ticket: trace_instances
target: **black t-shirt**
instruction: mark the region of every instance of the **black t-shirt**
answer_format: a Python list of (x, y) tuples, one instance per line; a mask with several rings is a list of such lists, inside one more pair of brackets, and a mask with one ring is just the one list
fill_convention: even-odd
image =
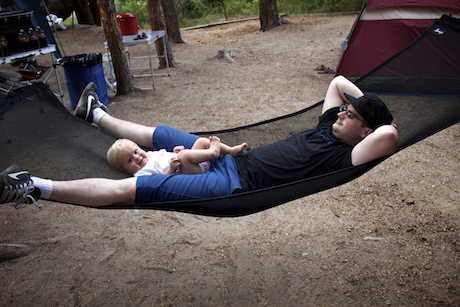
[(235, 159), (243, 190), (252, 190), (272, 186), (321, 174), (351, 166), (351, 152), (354, 147), (344, 143), (335, 137), (332, 132), (332, 125), (337, 119), (338, 108), (334, 108), (325, 112), (320, 118), (319, 123), (316, 128), (298, 133), (289, 138), (270, 144), (265, 145), (251, 150), (246, 153), (242, 153)]

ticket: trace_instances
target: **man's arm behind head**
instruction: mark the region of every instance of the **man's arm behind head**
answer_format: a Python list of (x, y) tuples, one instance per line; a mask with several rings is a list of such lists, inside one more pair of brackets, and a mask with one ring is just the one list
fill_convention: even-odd
[(349, 80), (342, 76), (338, 76), (333, 79), (329, 85), (325, 98), (323, 106), (322, 113), (323, 114), (328, 110), (335, 107), (339, 107), (344, 104), (349, 102), (347, 98), (345, 97), (344, 92), (354, 97), (359, 97), (363, 96), (363, 92), (353, 83)]
[(399, 134), (397, 128), (395, 124), (391, 124), (389, 125), (384, 125), (379, 127), (373, 132), (367, 136), (354, 147), (352, 151), (352, 164), (356, 166), (366, 163), (371, 161), (391, 154), (395, 152), (399, 147)]

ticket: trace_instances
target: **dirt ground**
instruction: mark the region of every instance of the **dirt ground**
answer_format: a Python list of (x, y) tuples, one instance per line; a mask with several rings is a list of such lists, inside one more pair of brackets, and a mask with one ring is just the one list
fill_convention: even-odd
[[(182, 213), (145, 210), (99, 210), (39, 200), (40, 212), (30, 205), (18, 211), (8, 204), (0, 207), (0, 243), (22, 243), (31, 246), (25, 256), (0, 263), (0, 305), (5, 306), (460, 306), (460, 216), (458, 199), (460, 190), (460, 128), (457, 124), (396, 154), (353, 182), (258, 213), (239, 218), (215, 218)], [(342, 41), (346, 38), (357, 14), (286, 16), (293, 23), (265, 32), (258, 32), (259, 21), (249, 21), (201, 29), (181, 31), (186, 44), (172, 45), (176, 68), (170, 68), (171, 75), (155, 77), (156, 90), (137, 92), (117, 98), (109, 89), (111, 114), (147, 125), (165, 124), (187, 131), (200, 131), (235, 127), (290, 113), (321, 100), (333, 75), (317, 74), (313, 69), (321, 64), (335, 69), (339, 59)], [(100, 27), (76, 26), (58, 33), (66, 55), (104, 51), (104, 34)], [(231, 49), (234, 62), (214, 57), (220, 49)], [(64, 72), (59, 68), (67, 106), (69, 101), (65, 86)], [(132, 49), (133, 54), (145, 52), (145, 47)], [(45, 63), (49, 57), (41, 56), (36, 61)], [(136, 84), (147, 82), (135, 79)]]

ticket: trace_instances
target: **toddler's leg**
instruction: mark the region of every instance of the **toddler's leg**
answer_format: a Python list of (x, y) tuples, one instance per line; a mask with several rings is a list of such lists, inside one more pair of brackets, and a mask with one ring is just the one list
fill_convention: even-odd
[(198, 149), (206, 149), (210, 148), (210, 139), (201, 137), (198, 139), (197, 139), (191, 149), (193, 150)]
[[(235, 146), (229, 146), (223, 143), (220, 143), (220, 154), (223, 155), (229, 154), (233, 156), (234, 157), (238, 156), (240, 152), (241, 152), (247, 148), (247, 143), (243, 143), (239, 145)], [(209, 139), (203, 138), (199, 138), (195, 143), (192, 148), (193, 149), (205, 149), (210, 148), (211, 141), (210, 143), (210, 139), (214, 137), (212, 135)]]
[(221, 143), (220, 150), (220, 154), (224, 155), (229, 154), (233, 156), (234, 157), (238, 156), (240, 152), (241, 152), (247, 148), (247, 143), (243, 143), (239, 145), (231, 147), (225, 144)]
[(178, 153), (178, 158), (180, 161), (180, 172), (183, 174), (199, 174), (202, 172), (199, 163), (205, 161), (218, 158), (220, 154), (220, 147), (221, 143), (219, 138), (215, 136), (209, 138), (209, 149), (201, 149), (183, 150)]

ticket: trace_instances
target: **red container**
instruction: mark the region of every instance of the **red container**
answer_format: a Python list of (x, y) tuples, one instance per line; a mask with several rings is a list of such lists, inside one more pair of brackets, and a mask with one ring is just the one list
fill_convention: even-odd
[(125, 13), (117, 15), (117, 19), (120, 26), (120, 29), (122, 33), (122, 35), (134, 35), (138, 34), (137, 20), (136, 15), (135, 15), (131, 13)]

